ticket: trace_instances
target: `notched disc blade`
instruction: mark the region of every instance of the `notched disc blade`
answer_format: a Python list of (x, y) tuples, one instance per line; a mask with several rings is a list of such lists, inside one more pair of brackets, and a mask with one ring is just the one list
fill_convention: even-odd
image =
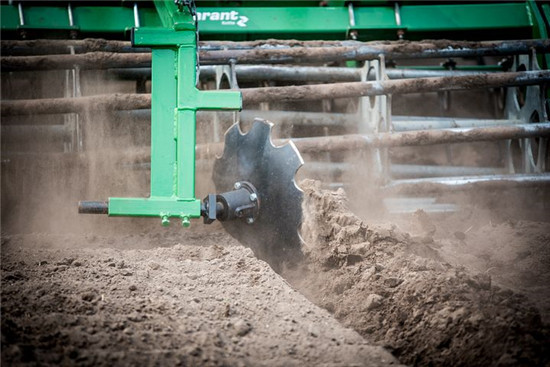
[(213, 172), (213, 179), (218, 193), (232, 190), (236, 181), (247, 181), (253, 184), (258, 191), (260, 202), (259, 216), (253, 224), (247, 224), (243, 219), (222, 222), (225, 229), (242, 243), (252, 248), (256, 255), (276, 266), (282, 260), (291, 260), (299, 256), (301, 243), (298, 231), (302, 218), (302, 207), (303, 193), (295, 183), (295, 174), (304, 162), (292, 141), (280, 147), (275, 147), (270, 140), (272, 124), (264, 120), (256, 119), (250, 131), (244, 135), (236, 123), (226, 132), (224, 153), (222, 157), (216, 160)]

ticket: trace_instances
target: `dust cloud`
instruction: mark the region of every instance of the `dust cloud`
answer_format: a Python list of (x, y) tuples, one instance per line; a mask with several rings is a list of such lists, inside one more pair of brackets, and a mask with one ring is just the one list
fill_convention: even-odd
[[(423, 211), (415, 213), (416, 223), (420, 228), (421, 236), (402, 231), (396, 225), (372, 225), (362, 220), (350, 211), (345, 191), (341, 189), (335, 191), (323, 190), (319, 181), (304, 180), (300, 183), (305, 193), (303, 232), (305, 261), (297, 268), (289, 269), (283, 274), (290, 283), (315, 303), (330, 311), (345, 325), (353, 328), (367, 339), (387, 348), (403, 363), (414, 365), (453, 366), (522, 365), (544, 365), (550, 360), (545, 348), (550, 340), (548, 324), (541, 321), (541, 310), (536, 308), (531, 297), (526, 297), (520, 288), (503, 287), (495, 273), (514, 272), (513, 278), (540, 292), (537, 296), (541, 304), (548, 301), (548, 252), (547, 247), (549, 236), (540, 225), (532, 224), (529, 228), (536, 243), (529, 243), (532, 253), (519, 253), (523, 259), (518, 261), (516, 248), (510, 253), (503, 254), (501, 250), (513, 244), (498, 241), (510, 234), (505, 232), (495, 239), (492, 234), (503, 230), (504, 225), (491, 229), (483, 227), (461, 238), (454, 241), (433, 239), (437, 227)], [(537, 265), (541, 279), (535, 284), (524, 278), (521, 269)], [(517, 267), (483, 269), (488, 258), (505, 266), (516, 262)], [(464, 260), (469, 263), (478, 255), (481, 269), (472, 269), (461, 265)], [(490, 245), (479, 245), (491, 238)], [(464, 259), (457, 259), (460, 251)], [(454, 262), (447, 261), (454, 254)], [(519, 226), (526, 229), (526, 223)]]

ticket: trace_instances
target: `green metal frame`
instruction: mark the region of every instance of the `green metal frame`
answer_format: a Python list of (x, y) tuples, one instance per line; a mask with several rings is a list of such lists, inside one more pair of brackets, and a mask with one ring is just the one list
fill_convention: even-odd
[(151, 166), (151, 193), (149, 198), (109, 198), (108, 212), (109, 216), (144, 216), (161, 217), (163, 225), (168, 225), (171, 217), (181, 218), (183, 226), (189, 226), (191, 218), (198, 218), (201, 214), (201, 203), (195, 196), (195, 162), (196, 116), (197, 110), (240, 110), (242, 106), (241, 93), (236, 91), (201, 91), (196, 88), (197, 52), (196, 26), (189, 11), (180, 12), (172, 2), (159, 1), (156, 6), (165, 28), (136, 28), (133, 37), (134, 45), (152, 47), (152, 93)]
[[(468, 39), (472, 40), (536, 38), (539, 11), (532, 1), (517, 2), (459, 3), (449, 4), (443, 1), (431, 3), (402, 2), (400, 8), (401, 25), (397, 24), (393, 4), (382, 1), (355, 1), (353, 10), (355, 25), (350, 24), (350, 13), (344, 1), (331, 1), (327, 7), (318, 7), (319, 2), (299, 1), (295, 2), (275, 1), (243, 1), (241, 7), (225, 6), (211, 6), (219, 3), (214, 1), (198, 2), (199, 26), (201, 39), (232, 40), (264, 39), (274, 37), (281, 39), (314, 39), (339, 40), (348, 38), (351, 32), (358, 35), (358, 40), (378, 40), (397, 39), (397, 31), (405, 33), (405, 38), (411, 40), (430, 38)], [(101, 2), (99, 6), (72, 2), (73, 26), (69, 24), (67, 2), (57, 1), (48, 1), (39, 5), (35, 2), (22, 6), (25, 24), (19, 24), (18, 5), (1, 5), (1, 27), (4, 38), (19, 37), (20, 32), (41, 31), (39, 36), (44, 37), (44, 31), (53, 33), (75, 31), (84, 37), (101, 36), (120, 38), (129, 37), (130, 30), (135, 26), (132, 2), (118, 2)], [(139, 1), (139, 18), (141, 27), (163, 27), (162, 14), (150, 3)]]

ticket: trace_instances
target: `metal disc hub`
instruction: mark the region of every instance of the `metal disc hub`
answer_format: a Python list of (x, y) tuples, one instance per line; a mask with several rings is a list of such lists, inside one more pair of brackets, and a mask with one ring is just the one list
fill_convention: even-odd
[(273, 264), (277, 264), (283, 260), (292, 260), (300, 255), (301, 240), (298, 231), (302, 218), (302, 206), (303, 193), (295, 183), (295, 174), (302, 165), (303, 161), (297, 149), (291, 141), (280, 147), (274, 146), (270, 137), (273, 124), (264, 120), (256, 119), (248, 133), (242, 133), (238, 124), (234, 124), (225, 134), (225, 146), (223, 154), (214, 164), (213, 177), (217, 192), (240, 189), (246, 184), (255, 189), (255, 197), (250, 194), (257, 202), (255, 216), (244, 216), (231, 221), (221, 221), (224, 228), (234, 237), (254, 251), (257, 256)]

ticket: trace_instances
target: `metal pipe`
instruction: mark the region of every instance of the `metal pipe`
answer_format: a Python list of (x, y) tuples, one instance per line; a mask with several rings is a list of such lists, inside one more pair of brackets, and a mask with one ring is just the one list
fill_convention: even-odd
[[(217, 51), (250, 50), (254, 51), (299, 49), (299, 50), (340, 48), (344, 47), (348, 49), (361, 49), (363, 53), (369, 50), (375, 58), (382, 53), (394, 59), (396, 55), (414, 57), (421, 52), (421, 57), (442, 58), (468, 56), (479, 56), (480, 52), (483, 56), (496, 55), (527, 54), (532, 47), (538, 52), (545, 52), (549, 44), (543, 40), (528, 40), (508, 40), (475, 42), (471, 41), (440, 40), (434, 41), (398, 41), (382, 42), (378, 41), (362, 42), (350, 40), (338, 41), (309, 41), (287, 40), (230, 41), (199, 41), (199, 49), (203, 51)], [(150, 49), (141, 47), (135, 48), (127, 41), (96, 39), (72, 40), (2, 40), (1, 53), (5, 55), (12, 55), (65, 54), (68, 46), (73, 46), (78, 53), (98, 51), (111, 52), (143, 52), (150, 51)]]
[(19, 26), (24, 26), (25, 24), (24, 15), (23, 11), (22, 4), (20, 1), (18, 4)]
[(78, 213), (81, 214), (108, 214), (108, 203), (104, 201), (79, 201), (78, 204)]
[(482, 175), (495, 175), (504, 173), (504, 169), (496, 167), (479, 167), (457, 166), (446, 166), (424, 165), (392, 164), (391, 163), (390, 170), (391, 176), (395, 178), (407, 178), (430, 177), (459, 176)]
[(378, 95), (401, 94), (472, 89), (539, 84), (550, 81), (550, 70), (524, 72), (484, 74), (453, 77), (410, 79), (368, 82), (357, 82), (316, 85), (311, 85), (280, 87), (250, 88), (241, 90), (244, 105), (262, 102), (291, 102), (301, 100), (313, 100), (373, 96)]
[(404, 131), (427, 130), (435, 129), (456, 128), (478, 127), (491, 126), (504, 126), (524, 123), (522, 120), (504, 119), (473, 119), (457, 118), (435, 117), (409, 116), (392, 116), (392, 120), (391, 122), (393, 131)]
[(0, 59), (0, 66), (3, 71), (29, 71), (52, 70), (58, 70), (73, 69), (76, 65), (81, 69), (104, 69), (133, 66), (134, 67), (151, 67), (151, 53), (123, 53), (101, 52), (90, 52), (82, 54), (48, 55), (30, 56), (2, 56)]
[[(303, 82), (347, 82), (360, 81), (361, 77), (361, 69), (355, 68), (333, 67), (311, 67), (305, 66), (301, 67), (289, 66), (263, 65), (235, 65), (236, 74), (239, 81), (285, 81), (294, 82), (298, 81)], [(433, 77), (464, 76), (484, 73), (484, 71), (431, 70), (407, 69), (392, 69), (386, 69), (386, 74), (389, 79), (399, 79)], [(151, 75), (151, 68), (117, 68), (115, 69), (108, 69), (108, 73), (119, 78), (126, 80), (146, 79), (150, 81)], [(216, 66), (206, 65), (200, 66), (200, 80), (214, 79), (216, 74), (215, 70)], [(369, 72), (368, 77), (369, 81), (376, 80), (376, 76)]]
[[(239, 115), (239, 121), (250, 122), (256, 118), (260, 117), (280, 125), (311, 126), (335, 126), (352, 128), (356, 126), (359, 118), (356, 114), (288, 111), (266, 110), (250, 110), (246, 109), (241, 111)], [(505, 126), (509, 125), (522, 124), (523, 120), (503, 119), (475, 119), (459, 118), (412, 116), (392, 116), (392, 131), (398, 132), (405, 131), (428, 130), (454, 128), (482, 127), (495, 126)], [(216, 113), (221, 123), (233, 123), (233, 112), (197, 111), (197, 123), (207, 123), (213, 119)], [(150, 110), (142, 110), (116, 111), (117, 120), (136, 120), (150, 121), (151, 114)]]
[(392, 181), (383, 187), (384, 191), (403, 194), (407, 193), (432, 192), (445, 191), (470, 190), (472, 189), (479, 190), (483, 189), (488, 190), (492, 190), (516, 188), (543, 187), (548, 187), (550, 184), (550, 174), (547, 173), (543, 174), (526, 174), (504, 175), (473, 176), (457, 177), (427, 178), (420, 179), (398, 180)]
[[(307, 67), (263, 65), (235, 65), (236, 74), (239, 81), (263, 81), (267, 80), (282, 81), (319, 82), (360, 81), (360, 69), (353, 68), (331, 67)], [(211, 78), (215, 77), (215, 67), (211, 66), (200, 66), (200, 78)]]
[[(487, 71), (471, 71), (449, 70), (428, 70), (412, 69), (408, 69), (386, 68), (386, 74), (389, 79), (403, 79), (418, 78), (441, 77), (449, 77), (464, 76), (480, 74), (487, 73)], [(368, 80), (376, 80), (375, 76), (370, 73), (368, 75)]]
[(201, 64), (225, 64), (232, 60), (239, 64), (252, 64), (257, 63), (272, 64), (295, 63), (314, 63), (341, 62), (351, 60), (363, 61), (377, 59), (382, 55), (389, 59), (443, 58), (495, 56), (523, 54), (529, 54), (533, 49), (544, 54), (550, 51), (550, 40), (507, 41), (470, 43), (443, 41), (444, 47), (437, 41), (411, 42), (396, 42), (388, 44), (379, 44), (368, 43), (351, 46), (321, 47), (261, 48), (263, 49), (201, 51), (200, 56)]
[(141, 27), (140, 26), (140, 21), (139, 16), (138, 5), (136, 1), (133, 5), (134, 24), (134, 26), (137, 28)]
[[(402, 94), (441, 91), (539, 84), (550, 81), (550, 70), (508, 73), (485, 74), (469, 76), (434, 78), (412, 79), (369, 82), (359, 82), (281, 87), (251, 88), (241, 90), (244, 106), (261, 102), (293, 102), (298, 101), (328, 99), (395, 94)], [(100, 109), (107, 110), (121, 110), (144, 109), (150, 108), (151, 94), (113, 94), (65, 99), (61, 98), (55, 99), (19, 100), (3, 101), (1, 108), (1, 116), (17, 115), (50, 114), (80, 112)]]
[(344, 151), (369, 148), (408, 146), (421, 146), (452, 143), (463, 143), (479, 141), (487, 141), (522, 138), (545, 137), (550, 137), (550, 123), (538, 123), (534, 124), (524, 124), (508, 126), (473, 128), (457, 128), (426, 131), (416, 131), (393, 133), (382, 133), (375, 135), (347, 135), (324, 137), (304, 138), (292, 139), (301, 153), (324, 151)]
[[(473, 57), (526, 54), (534, 50), (541, 53), (550, 53), (550, 40), (527, 40), (523, 41), (481, 42), (475, 44), (456, 42), (443, 48), (436, 42), (400, 42), (389, 44), (361, 44), (356, 46), (322, 47), (263, 48), (239, 50), (204, 50), (199, 52), (200, 65), (218, 65), (233, 62), (239, 64), (257, 64), (316, 63), (341, 62), (351, 60), (357, 61), (378, 59), (382, 55), (389, 59), (435, 58)], [(125, 67), (151, 66), (151, 53), (142, 53), (124, 54), (101, 51), (72, 55), (8, 56), (1, 57), (0, 62), (1, 68), (8, 71), (43, 70), (63, 69), (71, 68), (75, 65), (79, 65), (83, 69), (89, 68), (98, 69)]]
[[(509, 139), (544, 137), (550, 137), (550, 123), (537, 123), (498, 127), (466, 128), (445, 129), (426, 131), (417, 131), (393, 133), (380, 133), (376, 135), (361, 135), (357, 134), (321, 137), (295, 138), (291, 139), (302, 154), (328, 152), (359, 151), (370, 148), (416, 146), (422, 146), (453, 143), (465, 143), (481, 141), (491, 141)], [(197, 145), (196, 150), (197, 156), (203, 158), (212, 158), (223, 153), (223, 144), (219, 143)], [(284, 145), (289, 139), (276, 139), (274, 145)]]
[(70, 1), (67, 6), (68, 19), (69, 21), (69, 26), (72, 27), (74, 26), (74, 20), (72, 8)]
[(151, 105), (151, 94), (110, 94), (108, 95), (102, 95), (81, 97), (69, 98), (59, 98), (3, 101), (0, 108), (2, 116), (15, 115), (29, 115), (52, 114), (77, 113), (84, 113), (99, 110), (121, 110), (150, 109)]
[(49, 39), (29, 40), (2, 40), (1, 47), (1, 51), (2, 55), (20, 56), (40, 55), (67, 54), (68, 47), (73, 47), (76, 53), (92, 52), (96, 51), (109, 52), (118, 52), (129, 53), (150, 52), (151, 48), (137, 47), (132, 47), (131, 43), (127, 41), (110, 40), (100, 39), (88, 39), (79, 40), (53, 40)]

